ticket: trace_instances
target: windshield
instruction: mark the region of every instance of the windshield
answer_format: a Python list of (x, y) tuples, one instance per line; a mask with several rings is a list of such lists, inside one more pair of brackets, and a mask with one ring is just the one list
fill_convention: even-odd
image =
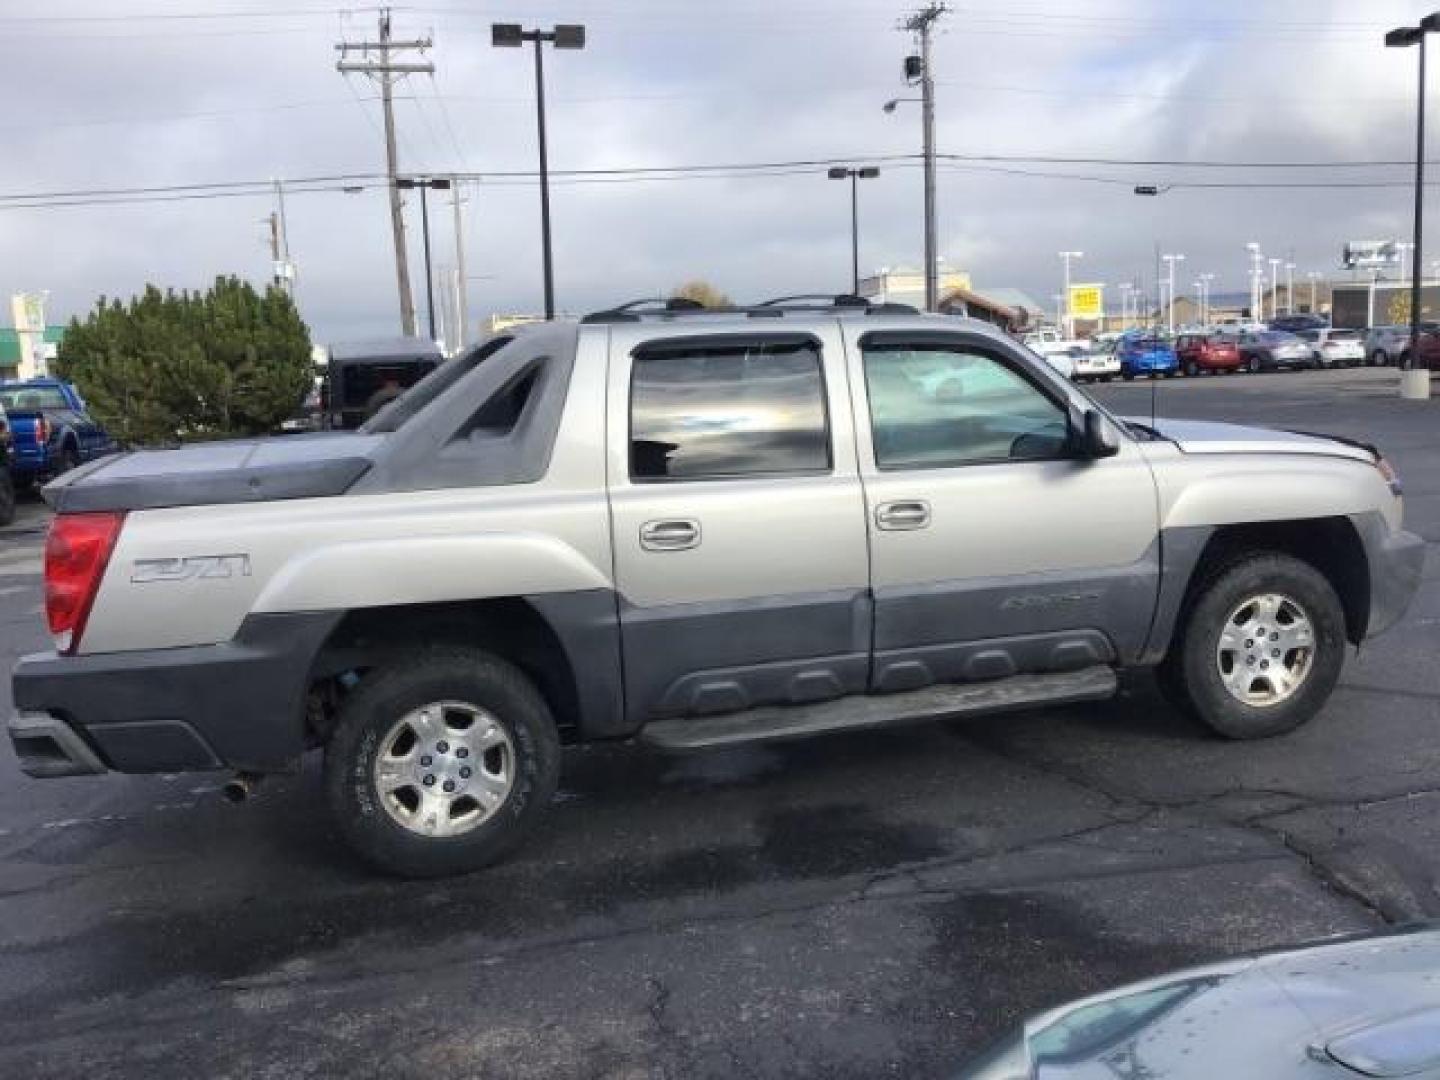
[(13, 387), (0, 390), (0, 402), (7, 412), (15, 412), (49, 410), (62, 410), (70, 408), (62, 392), (57, 387)]

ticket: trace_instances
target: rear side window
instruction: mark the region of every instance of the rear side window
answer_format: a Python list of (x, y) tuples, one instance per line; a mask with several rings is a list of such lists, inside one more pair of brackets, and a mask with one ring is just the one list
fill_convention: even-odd
[(832, 467), (819, 347), (813, 342), (776, 344), (740, 341), (733, 344), (678, 345), (637, 352), (633, 363), (631, 391), (630, 475), (634, 480), (653, 482), (822, 473)]

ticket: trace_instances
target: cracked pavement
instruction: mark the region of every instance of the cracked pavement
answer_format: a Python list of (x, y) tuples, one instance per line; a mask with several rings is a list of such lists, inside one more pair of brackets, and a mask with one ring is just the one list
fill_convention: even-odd
[[(623, 745), (568, 751), (561, 795), (546, 826), (514, 859), (486, 873), (445, 882), (407, 883), (371, 876), (351, 859), (323, 818), (314, 761), (301, 776), (271, 779), (241, 808), (220, 801), (218, 776), (87, 778), (41, 784), (19, 775), (7, 744), (0, 759), (0, 1076), (196, 1076), (659, 1077), (944, 1076), (1023, 1015), (1070, 998), (1189, 963), (1440, 914), (1440, 672), (1434, 662), (1440, 642), (1440, 404), (1397, 401), (1392, 371), (1365, 371), (1167, 381), (1157, 388), (1161, 413), (1329, 431), (1374, 440), (1392, 456), (1406, 484), (1408, 524), (1432, 543), (1424, 588), (1401, 627), (1351, 658), (1334, 699), (1312, 725), (1282, 739), (1244, 744), (1215, 740), (1170, 711), (1144, 676), (1129, 677), (1117, 702), (674, 758)], [(0, 531), (0, 641), (7, 658), (43, 646), (35, 531)], [(1149, 412), (1149, 386), (1110, 386), (1100, 394), (1129, 414)]]

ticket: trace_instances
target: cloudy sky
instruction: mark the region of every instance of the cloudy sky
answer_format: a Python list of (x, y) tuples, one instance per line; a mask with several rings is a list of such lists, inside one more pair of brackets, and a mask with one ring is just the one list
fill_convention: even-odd
[[(1407, 167), (1259, 168), (1256, 162), (1403, 162), (1413, 156), (1415, 52), (1383, 49), (1382, 33), (1429, 10), (1413, 0), (956, 0), (936, 42), (938, 149), (954, 159), (939, 171), (940, 250), (950, 266), (969, 271), (978, 286), (1017, 286), (1046, 302), (1059, 287), (1061, 248), (1086, 252), (1076, 277), (1110, 283), (1153, 275), (1154, 248), (1186, 254), (1181, 290), (1202, 270), (1217, 274), (1216, 292), (1245, 290), (1249, 240), (1307, 270), (1333, 270), (1345, 240), (1409, 236)], [(94, 206), (83, 192), (286, 179), (303, 188), (286, 200), (301, 309), (321, 341), (395, 331), (398, 313), (384, 189), (347, 193), (311, 177), (374, 176), (384, 165), (374, 86), (336, 73), (334, 42), (374, 36), (375, 9), (301, 0), (8, 0), (0, 5), (6, 145), (0, 167), (0, 293), (49, 290), (52, 322), (87, 308), (99, 294), (128, 295), (148, 283), (194, 287), (231, 271), (262, 282), (270, 272), (264, 222), (271, 196), (174, 198), (235, 190), (215, 187)], [(911, 38), (894, 27), (907, 8), (901, 0), (419, 0), (393, 8), (396, 37), (433, 34), (435, 73), (402, 83), (397, 107), (402, 171), (488, 174), (466, 190), (471, 312), (535, 311), (540, 303), (538, 196), (528, 172), (536, 166), (530, 54), (490, 48), (491, 21), (584, 22), (590, 37), (585, 51), (546, 54), (552, 169), (568, 170), (882, 159), (882, 176), (862, 186), (861, 269), (919, 263), (921, 228), (920, 121), (912, 104), (885, 115), (883, 101), (910, 93), (899, 74)], [(848, 188), (817, 168), (785, 167), (765, 175), (557, 182), (553, 194), (559, 306), (579, 312), (706, 277), (738, 299), (844, 288), (849, 274)], [(431, 201), (436, 264), (454, 262), (448, 202)], [(408, 207), (413, 275), (421, 283), (418, 203)], [(1134, 183), (1174, 185), (1158, 199), (1133, 196)]]

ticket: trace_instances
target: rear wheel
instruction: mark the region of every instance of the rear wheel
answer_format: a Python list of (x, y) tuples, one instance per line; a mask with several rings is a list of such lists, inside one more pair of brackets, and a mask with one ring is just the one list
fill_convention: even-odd
[(56, 460), (55, 475), (62, 475), (74, 469), (80, 464), (78, 454), (74, 446), (69, 443), (64, 443)]
[(1160, 670), (1160, 685), (1172, 702), (1225, 737), (1239, 739), (1268, 737), (1291, 731), (1310, 719), (1326, 702), (1341, 672), (1346, 638), (1343, 609), (1333, 587), (1314, 567), (1285, 554), (1253, 551), (1220, 566), (1203, 581), (1182, 619), (1174, 642)]
[(339, 830), (355, 851), (381, 869), (412, 878), (464, 873), (490, 865), (516, 846), (546, 811), (558, 782), (560, 753), (555, 725), (545, 702), (528, 678), (511, 664), (490, 654), (456, 647), (439, 647), (398, 654), (366, 677), (344, 706), (325, 754), (326, 798)]
[(1369, 366), (1375, 366), (1373, 367), (1383, 366), (1386, 362), (1385, 354), (1380, 350), (1375, 350), (1370, 355), (1368, 359)]
[(16, 495), (14, 482), (8, 468), (0, 467), (0, 526), (11, 525), (16, 517)]

